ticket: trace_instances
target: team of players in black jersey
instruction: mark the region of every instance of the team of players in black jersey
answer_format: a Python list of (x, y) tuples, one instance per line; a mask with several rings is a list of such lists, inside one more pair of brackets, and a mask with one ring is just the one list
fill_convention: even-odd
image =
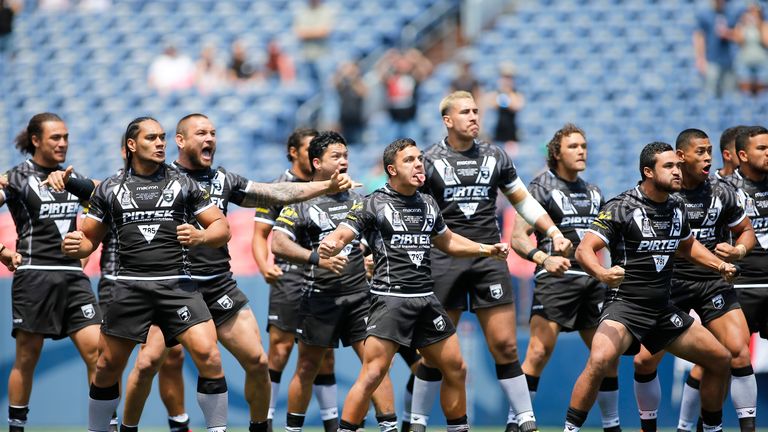
[[(9, 171), (1, 181), (0, 200), (10, 208), (19, 235), (15, 252), (0, 244), (0, 261), (14, 272), (12, 296), (16, 358), (9, 380), (9, 427), (17, 432), (26, 424), (34, 370), (45, 338), (71, 337), (87, 365), (90, 386), (88, 430), (115, 431), (122, 373), (136, 344), (143, 344), (127, 382), (120, 430), (136, 431), (144, 404), (157, 371), (171, 430), (188, 431), (180, 372), (183, 346), (198, 369), (197, 397), (208, 431), (226, 431), (228, 396), (217, 340), (234, 355), (245, 370), (245, 393), (253, 431), (271, 431), (280, 376), (296, 339), (300, 357), (289, 390), (286, 431), (300, 432), (314, 386), (326, 430), (357, 431), (373, 401), (381, 431), (397, 430), (392, 383), (388, 377), (393, 355), (399, 351), (414, 373), (408, 383), (402, 429), (426, 431), (431, 407), (438, 393), (450, 432), (467, 431), (465, 369), (455, 328), (464, 309), (476, 314), (496, 364), (497, 378), (511, 405), (506, 430), (537, 430), (532, 404), (538, 382), (561, 331), (578, 331), (591, 351), (587, 365), (575, 384), (563, 431), (578, 432), (596, 398), (600, 404), (604, 431), (619, 432), (617, 367), (620, 355), (635, 355), (635, 390), (643, 431), (653, 431), (661, 394), (655, 370), (665, 350), (696, 364), (685, 386), (678, 430), (720, 431), (727, 381), (742, 431), (755, 431), (757, 388), (749, 357), (749, 335), (755, 331), (768, 338), (768, 277), (762, 264), (768, 253), (768, 128), (741, 126), (725, 132), (719, 145), (727, 166), (711, 176), (712, 146), (705, 132), (691, 128), (680, 133), (674, 146), (654, 141), (641, 151), (639, 185), (606, 202), (599, 188), (579, 177), (587, 164), (586, 133), (570, 123), (556, 132), (546, 149), (548, 169), (525, 187), (508, 155), (499, 147), (479, 141), (479, 110), (470, 93), (453, 92), (440, 103), (446, 137), (422, 153), (414, 141), (400, 138), (387, 146), (382, 157), (387, 184), (365, 198), (351, 189), (358, 185), (348, 177), (349, 155), (345, 139), (335, 132), (296, 131), (287, 144), (291, 168), (273, 184), (257, 183), (213, 165), (217, 130), (204, 114), (191, 114), (178, 121), (175, 137), (180, 156), (172, 165), (165, 164), (166, 132), (154, 118), (140, 116), (129, 124), (122, 140), (125, 167), (101, 183), (64, 168), (69, 133), (63, 120), (51, 113), (36, 114), (15, 144), (32, 158)], [(269, 353), (263, 351), (259, 326), (229, 268), (227, 208), (229, 203), (255, 208), (254, 257), (270, 287)], [(510, 247), (502, 241), (496, 217), (499, 190), (518, 211), (511, 249), (537, 264), (528, 349), (522, 366), (517, 355), (514, 298), (505, 261)], [(363, 367), (338, 416), (332, 351), (340, 343), (354, 348)], [(103, 243), (101, 280), (96, 300), (80, 263)], [(79, 230), (75, 221), (81, 204), (87, 209)], [(603, 267), (599, 250), (609, 251), (610, 268)], [(270, 230), (275, 266), (268, 261)]]

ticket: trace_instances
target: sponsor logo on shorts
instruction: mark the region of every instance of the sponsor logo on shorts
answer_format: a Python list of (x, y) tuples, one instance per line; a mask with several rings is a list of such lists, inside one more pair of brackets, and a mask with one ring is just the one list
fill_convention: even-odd
[(372, 325), (367, 327), (366, 326), (366, 331), (369, 331), (374, 329), (378, 326), (374, 325)]
[(279, 316), (277, 315), (268, 315), (268, 320), (278, 320), (279, 318)]
[(186, 322), (190, 320), (191, 316), (191, 313), (186, 305), (176, 311), (181, 320)]
[(490, 293), (491, 297), (495, 299), (499, 299), (501, 298), (503, 294), (503, 290), (501, 284), (494, 284), (489, 286)]
[(369, 320), (369, 317), (367, 316), (366, 315), (363, 319), (365, 325), (367, 325)]
[(95, 315), (95, 310), (92, 304), (87, 304), (82, 306), (81, 305), (81, 310), (85, 318), (90, 319), (94, 317)]
[(446, 324), (445, 320), (443, 316), (439, 316), (433, 320), (433, 323), (435, 327), (438, 331), (442, 331), (446, 328)]
[(225, 294), (217, 300), (217, 303), (224, 309), (231, 309), (233, 306), (233, 301), (229, 296)]
[(544, 308), (544, 306), (542, 305), (535, 305), (530, 309), (535, 310), (543, 310)]
[(23, 323), (23, 319), (21, 318), (16, 318), (14, 319), (13, 320), (13, 324), (19, 324)]
[(723, 298), (722, 294), (718, 294), (711, 299), (711, 301), (714, 307), (719, 310), (723, 308), (725, 304), (724, 298)]
[(296, 329), (296, 333), (299, 334), (303, 334), (303, 329)]
[(673, 324), (674, 326), (679, 328), (683, 326), (683, 321), (681, 317), (677, 314), (673, 314), (670, 318), (670, 320)]

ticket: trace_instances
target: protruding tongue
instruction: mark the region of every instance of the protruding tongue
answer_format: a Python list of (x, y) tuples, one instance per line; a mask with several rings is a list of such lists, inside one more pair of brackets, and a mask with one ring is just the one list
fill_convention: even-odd
[(425, 175), (423, 174), (416, 174), (417, 179), (421, 182), (424, 182), (425, 180)]

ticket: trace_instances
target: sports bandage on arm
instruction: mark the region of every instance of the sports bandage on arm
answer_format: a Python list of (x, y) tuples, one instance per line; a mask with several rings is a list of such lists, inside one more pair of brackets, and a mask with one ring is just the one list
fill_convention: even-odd
[(537, 220), (542, 216), (547, 214), (544, 209), (537, 200), (530, 195), (526, 188), (525, 193), (526, 195), (524, 199), (519, 202), (513, 204), (516, 210), (528, 224), (535, 227)]

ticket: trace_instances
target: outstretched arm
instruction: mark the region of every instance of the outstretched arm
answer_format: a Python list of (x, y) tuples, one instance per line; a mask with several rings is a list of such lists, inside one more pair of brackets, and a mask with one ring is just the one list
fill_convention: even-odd
[(459, 257), (491, 257), (501, 260), (506, 260), (509, 250), (507, 243), (498, 243), (493, 245), (477, 243), (451, 231), (447, 227), (444, 232), (434, 237), (432, 241), (435, 247), (444, 252), (452, 256)]
[(344, 268), (348, 260), (346, 256), (335, 256), (328, 258), (321, 258), (318, 252), (307, 249), (303, 247), (291, 239), (289, 235), (277, 229), (273, 230), (272, 245), (272, 249), (274, 254), (290, 261), (302, 264), (312, 264), (331, 271), (339, 275)]
[(352, 181), (347, 174), (342, 174), (337, 170), (330, 180), (304, 183), (294, 182), (268, 183), (261, 183), (249, 181), (244, 199), (240, 205), (244, 207), (269, 207), (277, 205), (285, 205), (306, 200), (318, 196), (326, 194), (335, 194), (362, 185)]

